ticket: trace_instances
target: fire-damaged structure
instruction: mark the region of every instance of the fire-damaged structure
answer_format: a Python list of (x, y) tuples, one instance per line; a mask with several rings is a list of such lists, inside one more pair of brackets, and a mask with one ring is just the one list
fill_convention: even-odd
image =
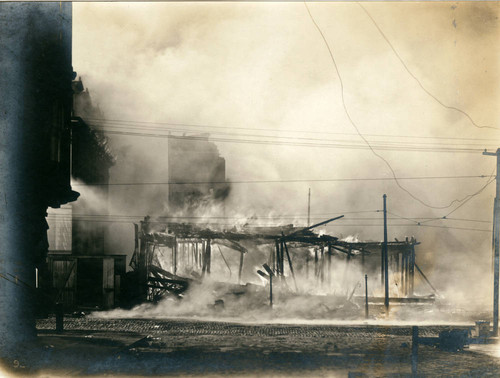
[[(239, 257), (231, 260), (237, 264), (237, 280), (226, 280), (228, 290), (241, 291), (257, 273), (264, 277), (263, 272), (258, 272), (255, 266), (267, 265), (282, 286), (286, 287), (290, 293), (305, 294), (303, 288), (299, 287), (297, 276), (305, 277), (314, 283), (326, 295), (330, 294), (329, 289), (334, 281), (339, 281), (346, 277), (334, 276), (334, 266), (341, 261), (348, 267), (351, 261), (357, 260), (363, 272), (378, 276), (378, 270), (382, 248), (382, 242), (354, 242), (342, 240), (333, 236), (315, 233), (313, 229), (318, 226), (342, 217), (334, 218), (309, 227), (295, 227), (291, 225), (279, 227), (245, 227), (220, 230), (210, 225), (173, 223), (161, 218), (153, 220), (147, 216), (141, 223), (135, 225), (135, 250), (130, 263), (133, 270), (129, 282), (134, 284), (128, 289), (133, 296), (133, 302), (150, 301), (155, 302), (166, 296), (181, 297), (190, 286), (201, 284), (214, 268), (214, 257), (218, 256), (218, 265), (225, 267), (230, 278), (232, 271), (228, 255), (224, 256), (221, 247), (234, 252)], [(415, 246), (419, 244), (414, 238), (404, 240), (388, 242), (389, 274), (400, 279), (400, 289), (394, 301), (402, 301), (414, 299), (414, 277), (417, 266), (415, 262)], [(246, 259), (250, 268), (246, 280), (244, 275)]]
[(64, 207), (61, 211), (49, 213), (49, 250), (46, 267), (40, 274), (40, 282), (45, 292), (55, 301), (64, 305), (65, 310), (71, 310), (76, 308), (107, 309), (120, 305), (120, 288), (126, 269), (126, 255), (111, 254), (106, 251), (105, 240), (109, 223), (100, 221), (100, 216), (107, 211), (109, 172), (115, 161), (104, 135), (86, 122), (83, 117), (99, 116), (100, 110), (92, 104), (88, 90), (84, 89), (83, 82), (79, 79), (72, 82), (74, 108), (71, 123), (71, 177), (79, 185), (92, 185), (93, 196), (100, 199), (99, 207), (94, 203), (93, 198), (86, 198), (85, 191), (78, 201)]
[(170, 135), (168, 142), (168, 180), (170, 184), (168, 188), (168, 201), (171, 212), (182, 210), (184, 214), (190, 215), (206, 207), (212, 209), (224, 206), (224, 200), (229, 194), (229, 185), (226, 181), (225, 159), (220, 156), (216, 145), (208, 141), (208, 135), (202, 135), (178, 136)]

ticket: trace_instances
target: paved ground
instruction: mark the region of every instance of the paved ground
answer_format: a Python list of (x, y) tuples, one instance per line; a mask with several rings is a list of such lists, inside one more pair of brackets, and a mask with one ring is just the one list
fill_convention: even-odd
[[(262, 324), (252, 325), (209, 321), (140, 319), (97, 319), (87, 318), (65, 318), (65, 331), (60, 334), (55, 332), (55, 319), (38, 320), (38, 347), (30, 349), (19, 361), (11, 363), (12, 370), (23, 375), (54, 376), (106, 375), (111, 376), (170, 375), (197, 376), (201, 375), (302, 376), (411, 376), (411, 328), (407, 326)], [(453, 353), (426, 346), (420, 346), (418, 370), (420, 376), (500, 376), (500, 359), (491, 353), (480, 353), (472, 349)], [(420, 336), (434, 336), (447, 327), (441, 326), (420, 326)]]

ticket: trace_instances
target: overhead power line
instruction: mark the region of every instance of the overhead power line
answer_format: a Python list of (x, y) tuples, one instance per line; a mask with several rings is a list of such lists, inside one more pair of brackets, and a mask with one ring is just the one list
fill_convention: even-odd
[[(152, 222), (158, 222), (162, 223), (171, 220), (181, 221), (190, 220), (222, 220), (245, 221), (268, 220), (307, 220), (306, 214), (297, 214), (295, 215), (254, 215), (246, 217), (238, 216), (213, 216), (209, 215), (203, 216), (163, 216), (153, 217)], [(63, 214), (49, 213), (49, 219), (63, 220), (68, 221), (73, 220), (82, 221), (110, 221), (117, 220), (136, 221), (144, 217), (141, 215), (111, 214), (85, 214), (67, 213)], [(426, 221), (448, 220), (464, 222), (487, 223), (493, 223), (490, 221), (473, 219), (457, 218), (418, 217), (412, 218), (404, 217), (388, 211), (392, 217), (388, 217), (389, 220), (405, 220), (420, 225)], [(372, 220), (383, 221), (383, 217), (371, 217), (347, 216), (341, 221), (360, 220)], [(322, 216), (315, 215), (310, 219), (322, 220), (326, 217), (336, 215), (341, 213), (329, 213)], [(355, 212), (350, 212), (351, 214), (368, 213), (377, 213), (381, 211), (374, 210), (373, 211)], [(341, 214), (349, 214), (349, 212), (344, 212)]]
[(326, 38), (321, 29), (315, 20), (306, 2), (304, 3), (310, 18), (321, 36), (328, 50), (331, 59), (340, 82), (341, 94), (341, 98), (344, 111), (351, 124), (359, 136), (365, 143), (375, 156), (376, 156), (384, 162), (391, 172), (395, 182), (399, 188), (405, 192), (411, 197), (423, 205), (430, 208), (437, 209), (446, 209), (451, 207), (455, 203), (460, 203), (474, 195), (474, 194), (465, 196), (461, 199), (455, 199), (445, 206), (434, 206), (424, 201), (415, 195), (410, 191), (401, 185), (390, 163), (382, 156), (374, 150), (369, 141), (365, 138), (352, 118), (349, 112), (345, 101), (343, 80), (331, 48)]
[(407, 72), (417, 83), (424, 92), (433, 99), (444, 108), (455, 111), (460, 113), (464, 116), (469, 120), (471, 124), (477, 128), (487, 128), (496, 130), (500, 130), (500, 128), (487, 125), (478, 125), (468, 113), (460, 108), (444, 104), (441, 100), (427, 89), (417, 77), (408, 67), (397, 51), (387, 37), (373, 17), (368, 11), (360, 2), (356, 3), (363, 9), (366, 14), (370, 19), (377, 29), (383, 38), (388, 44), (395, 55), (401, 63)]
[[(341, 135), (358, 136), (357, 133), (336, 132), (326, 131), (316, 131), (312, 129), (307, 130), (289, 129), (263, 128), (256, 128), (232, 126), (226, 126), (202, 124), (167, 122), (159, 122), (136, 120), (122, 120), (98, 118), (86, 118), (90, 123), (100, 124), (135, 125), (140, 125), (144, 126), (151, 125), (178, 127), (182, 127), (201, 128), (203, 132), (209, 129), (218, 129), (241, 130), (260, 131), (264, 132), (285, 133), (313, 134), (330, 135)], [(491, 141), (491, 138), (471, 138), (455, 137), (433, 136), (406, 135), (384, 134), (369, 134), (365, 133), (364, 135), (368, 137), (381, 137), (394, 138), (417, 139), (457, 140), (470, 141)]]
[[(209, 215), (189, 216), (177, 215), (157, 216), (159, 215), (152, 216), (152, 219), (157, 219), (161, 220), (170, 219), (237, 219), (241, 220), (250, 219), (278, 219), (285, 218), (306, 217), (306, 214), (287, 214), (283, 215), (249, 215), (248, 217), (236, 216), (213, 216)], [(60, 214), (53, 212), (48, 214), (51, 216), (85, 217), (108, 217), (140, 218), (144, 218), (145, 214), (139, 215), (117, 214), (84, 214), (72, 213)], [(321, 213), (309, 214), (317, 217), (322, 216), (320, 219), (336, 215), (371, 213), (377, 213), (382, 210), (364, 210), (362, 211), (349, 211), (325, 213)]]
[[(216, 135), (227, 135), (237, 137), (262, 138), (262, 137), (274, 139), (298, 140), (328, 142), (363, 143), (358, 141), (341, 139), (310, 138), (294, 136), (283, 136), (239, 133), (220, 131), (215, 131), (208, 129), (199, 130), (183, 129), (175, 127), (152, 127), (141, 124), (121, 123), (114, 123), (89, 121), (89, 125), (100, 131), (128, 131), (132, 130), (162, 132), (179, 132), (204, 134)], [(470, 146), (479, 146), (483, 149), (497, 148), (493, 145), (486, 145), (483, 143), (449, 143), (421, 141), (412, 142), (396, 140), (377, 140), (372, 142), (372, 146), (387, 145), (396, 145), (400, 147), (415, 147), (423, 145), (428, 146), (448, 146), (464, 148)], [(341, 135), (358, 135), (356, 134), (344, 134)], [(491, 143), (491, 138), (487, 140)]]
[[(439, 228), (457, 230), (463, 230), (485, 232), (491, 232), (491, 230), (469, 228), (463, 227), (449, 227), (445, 226), (425, 225), (397, 224), (388, 224), (389, 227), (420, 227)], [(326, 225), (322, 227), (382, 227), (382, 224), (368, 224), (357, 223), (353, 224), (338, 224)], [(207, 222), (192, 223), (207, 226), (223, 226), (236, 227), (239, 225), (232, 223)], [(251, 223), (250, 223), (246, 222), (243, 226), (266, 227), (281, 227), (286, 225), (284, 224)], [(118, 223), (131, 224), (134, 222), (131, 220), (106, 220), (104, 219), (97, 222), (112, 223)], [(95, 220), (87, 219), (78, 219), (78, 221), (89, 222), (96, 222)], [(164, 222), (151, 221), (152, 224), (158, 223), (162, 223)], [(64, 222), (67, 220), (56, 220), (54, 221), (58, 222), (59, 221)]]
[[(225, 181), (201, 181), (169, 182), (134, 182), (112, 183), (75, 183), (71, 185), (75, 187), (92, 186), (137, 186), (160, 185), (195, 185), (218, 184), (256, 184), (279, 183), (300, 183), (323, 182), (346, 182), (369, 181), (392, 181), (394, 178), (386, 177), (380, 177), (376, 178), (342, 178), (320, 179), (292, 179), (270, 180), (237, 180), (233, 181), (229, 180)], [(466, 175), (462, 176), (426, 176), (400, 177), (399, 180), (418, 180), (463, 179), (474, 179), (478, 178), (495, 177), (490, 175)]]
[(215, 137), (197, 136), (162, 134), (148, 132), (138, 132), (107, 130), (102, 130), (107, 134), (130, 136), (153, 137), (160, 138), (189, 140), (200, 141), (204, 141), (208, 140), (216, 142), (244, 144), (252, 144), (259, 145), (307, 147), (331, 148), (335, 149), (370, 150), (374, 153), (374, 149), (381, 150), (413, 152), (454, 153), (452, 154), (463, 153), (480, 153), (484, 151), (484, 148), (471, 148), (431, 147), (409, 146), (392, 145), (394, 146), (376, 145), (366, 145), (335, 143), (325, 143), (313, 142), (315, 143), (281, 141), (260, 139), (242, 139)]
[[(406, 217), (398, 215), (392, 212), (388, 212), (388, 213), (401, 219), (407, 220), (413, 222), (418, 225), (422, 225), (425, 223), (441, 220), (462, 220), (458, 218), (448, 218), (449, 216), (463, 206), (472, 199), (484, 191), (489, 185), (495, 181), (496, 176), (490, 176), (491, 178), (486, 183), (486, 184), (473, 194), (468, 195), (468, 198), (464, 199), (463, 202), (454, 209), (443, 216), (439, 217), (431, 217), (424, 220), (418, 220), (419, 218)], [(468, 221), (493, 223), (489, 221), (469, 220)]]

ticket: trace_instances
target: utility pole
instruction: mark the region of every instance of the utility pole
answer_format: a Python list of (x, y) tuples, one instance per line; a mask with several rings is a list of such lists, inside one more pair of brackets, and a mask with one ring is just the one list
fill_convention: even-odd
[(311, 190), (309, 187), (308, 196), (308, 209), (307, 224), (308, 228), (310, 225), (310, 202), (311, 194)]
[(368, 297), (368, 281), (367, 274), (365, 274), (365, 318), (368, 319), (369, 315)]
[(387, 196), (385, 193), (383, 196), (383, 202), (384, 224), (384, 238), (382, 254), (383, 252), (384, 277), (385, 294), (384, 303), (387, 312), (389, 308), (389, 288), (388, 277), (389, 279), (388, 270), (388, 258), (387, 235), (387, 217), (386, 200)]
[(272, 281), (274, 274), (272, 270), (267, 264), (263, 264), (264, 269), (265, 269), (269, 276), (270, 288), (270, 296), (269, 294), (270, 302), (270, 307), (271, 309), (273, 308), (273, 304), (272, 287)]
[(498, 336), (498, 326), (499, 294), (499, 260), (500, 256), (499, 251), (499, 244), (500, 224), (499, 220), (500, 212), (500, 182), (498, 176), (500, 169), (500, 147), (495, 153), (484, 151), (482, 155), (497, 156), (496, 190), (496, 196), (494, 202), (494, 211), (493, 234), (494, 256), (494, 283), (493, 306), (493, 336)]

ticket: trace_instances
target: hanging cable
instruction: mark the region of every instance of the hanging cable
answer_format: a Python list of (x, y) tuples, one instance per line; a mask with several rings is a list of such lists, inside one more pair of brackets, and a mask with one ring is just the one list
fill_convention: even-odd
[(422, 90), (444, 108), (455, 111), (460, 113), (464, 116), (469, 120), (471, 124), (477, 128), (487, 128), (496, 130), (500, 130), (500, 128), (487, 125), (478, 125), (472, 118), (468, 113), (457, 107), (451, 106), (445, 104), (425, 87), (422, 83), (416, 76), (408, 67), (397, 51), (381, 29), (375, 20), (365, 7), (361, 3), (357, 2), (358, 5), (363, 9), (366, 14), (370, 19), (377, 29), (383, 38), (385, 40), (410, 76), (415, 80)]
[(470, 195), (465, 196), (464, 199), (455, 199), (445, 206), (433, 206), (422, 200), (400, 184), (394, 170), (388, 161), (374, 150), (368, 140), (365, 138), (352, 118), (347, 108), (344, 95), (344, 89), (343, 80), (339, 70), (332, 51), (327, 40), (318, 24), (316, 22), (305, 0), (304, 3), (311, 20), (320, 34), (328, 50), (336, 72), (340, 82), (341, 92), (341, 98), (344, 111), (351, 124), (358, 134), (364, 141), (373, 154), (384, 162), (391, 172), (395, 182), (399, 188), (405, 192), (411, 197), (423, 205), (430, 208), (437, 209), (446, 209), (451, 207), (455, 203), (464, 201), (465, 198), (470, 198)]

